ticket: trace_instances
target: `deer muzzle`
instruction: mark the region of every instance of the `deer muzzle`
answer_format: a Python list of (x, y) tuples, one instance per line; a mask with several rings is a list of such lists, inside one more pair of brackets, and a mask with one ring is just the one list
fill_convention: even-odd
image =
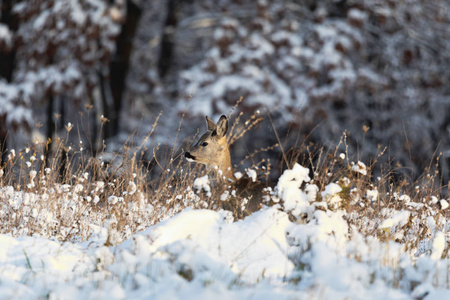
[(195, 161), (196, 157), (190, 154), (190, 152), (185, 152), (185, 156), (186, 160), (191, 161), (189, 162)]

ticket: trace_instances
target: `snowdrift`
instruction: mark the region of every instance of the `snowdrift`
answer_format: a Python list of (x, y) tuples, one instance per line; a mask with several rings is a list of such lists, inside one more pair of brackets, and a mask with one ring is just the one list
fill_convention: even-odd
[[(450, 299), (448, 258), (441, 259), (445, 246), (445, 233), (437, 231), (427, 250), (419, 255), (411, 255), (404, 245), (393, 241), (380, 241), (374, 237), (361, 234), (355, 226), (348, 223), (345, 211), (315, 209), (322, 206), (312, 201), (318, 191), (310, 182), (306, 169), (297, 164), (292, 170), (287, 170), (281, 177), (273, 195), (290, 209), (278, 204), (265, 208), (236, 223), (228, 211), (196, 210), (189, 208), (166, 220), (133, 235), (118, 245), (105, 247), (109, 231), (98, 226), (86, 242), (58, 242), (42, 237), (14, 237), (0, 234), (0, 292), (2, 299), (150, 299), (365, 299)], [(398, 215), (384, 221), (383, 229), (401, 223), (406, 217)], [(323, 200), (337, 196), (339, 189), (332, 185), (323, 190)], [(304, 223), (290, 221), (293, 214), (308, 214), (308, 221)]]

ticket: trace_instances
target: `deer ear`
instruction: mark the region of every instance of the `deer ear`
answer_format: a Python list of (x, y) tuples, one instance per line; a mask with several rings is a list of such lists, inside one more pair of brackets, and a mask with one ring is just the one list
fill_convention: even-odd
[(217, 123), (217, 127), (216, 130), (219, 137), (223, 137), (226, 135), (228, 128), (228, 121), (226, 116), (224, 115), (222, 115)]
[(215, 123), (207, 116), (206, 115), (207, 129), (208, 130), (212, 131), (216, 130), (217, 127)]

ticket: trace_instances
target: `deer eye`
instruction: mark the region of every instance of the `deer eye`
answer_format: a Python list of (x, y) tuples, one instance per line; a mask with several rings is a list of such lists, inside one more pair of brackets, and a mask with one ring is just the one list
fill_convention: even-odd
[(201, 145), (201, 146), (205, 147), (209, 144), (207, 142), (203, 142)]

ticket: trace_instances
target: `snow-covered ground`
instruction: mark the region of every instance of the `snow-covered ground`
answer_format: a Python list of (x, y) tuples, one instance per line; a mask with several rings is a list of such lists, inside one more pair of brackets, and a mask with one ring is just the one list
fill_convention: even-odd
[[(326, 204), (313, 201), (319, 189), (309, 180), (307, 169), (295, 164), (294, 169), (285, 171), (273, 193), (273, 199), (281, 202), (271, 207), (266, 207), (242, 220), (234, 221), (230, 213), (223, 211), (185, 209), (173, 217), (139, 232), (117, 245), (107, 247), (108, 232), (106, 228), (95, 226), (88, 240), (81, 242), (59, 242), (41, 237), (0, 235), (0, 299), (263, 299), (450, 299), (450, 259), (441, 259), (446, 243), (448, 224), (444, 224), (444, 230), (436, 229), (426, 250), (419, 254), (392, 240), (384, 241), (360, 233), (356, 227), (348, 224), (345, 211), (324, 209)], [(407, 212), (386, 219), (381, 230), (392, 230), (410, 217)], [(336, 198), (339, 191), (333, 184), (320, 193), (324, 200)], [(292, 215), (308, 214), (307, 222), (292, 222)]]

